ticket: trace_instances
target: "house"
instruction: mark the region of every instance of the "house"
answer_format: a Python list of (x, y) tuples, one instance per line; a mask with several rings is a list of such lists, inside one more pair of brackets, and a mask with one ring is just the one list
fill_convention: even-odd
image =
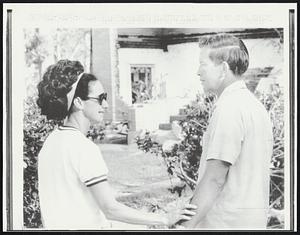
[[(135, 131), (142, 129), (153, 130), (158, 129), (160, 124), (170, 123), (170, 116), (178, 114), (179, 110), (195, 98), (196, 94), (203, 91), (197, 75), (198, 61), (198, 38), (203, 35), (212, 34), (219, 32), (230, 32), (243, 40), (249, 50), (250, 58), (249, 68), (245, 76), (249, 89), (254, 91), (259, 81), (269, 76), (272, 71), (282, 70), (283, 61), (282, 48), (283, 29), (237, 29), (181, 28), (121, 28), (119, 29), (92, 29), (91, 72), (100, 78), (108, 94), (108, 100), (110, 107), (105, 118), (111, 121), (128, 121), (130, 130)], [(273, 76), (272, 81), (279, 84), (282, 76)], [(260, 89), (268, 89), (261, 85)]]

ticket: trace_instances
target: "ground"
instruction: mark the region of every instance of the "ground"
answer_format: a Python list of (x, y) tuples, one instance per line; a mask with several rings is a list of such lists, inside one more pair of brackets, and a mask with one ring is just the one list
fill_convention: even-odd
[[(173, 194), (168, 190), (176, 185), (180, 184), (179, 179), (174, 177), (170, 178), (168, 174), (162, 157), (149, 153), (145, 153), (137, 148), (137, 145), (134, 143), (129, 145), (113, 144), (98, 144), (109, 170), (109, 183), (115, 191), (117, 200), (129, 206), (143, 211), (159, 213), (164, 213), (178, 207), (183, 203), (187, 202), (192, 193), (190, 190), (186, 189), (180, 198), (177, 193)], [(149, 229), (156, 228), (167, 229), (166, 227), (134, 225), (116, 222), (112, 222), (113, 229), (123, 229), (128, 230)], [(275, 217), (278, 217), (278, 212), (273, 210), (272, 213), (277, 213)]]
[[(99, 147), (107, 164), (109, 171), (108, 179), (116, 194), (117, 200), (131, 207), (150, 212), (151, 211), (155, 211), (155, 213), (163, 213), (175, 207), (178, 207), (178, 204), (183, 203), (190, 192), (186, 191), (184, 196), (179, 198), (177, 194), (173, 194), (168, 190), (179, 183), (178, 179), (169, 176), (167, 173), (166, 167), (162, 158), (153, 154), (145, 153), (137, 148), (137, 145), (134, 143), (129, 145), (107, 144), (99, 144)], [(115, 223), (119, 228), (130, 229), (141, 229), (150, 228), (152, 227), (139, 226), (120, 223)], [(157, 228), (164, 228), (162, 227), (154, 227)]]

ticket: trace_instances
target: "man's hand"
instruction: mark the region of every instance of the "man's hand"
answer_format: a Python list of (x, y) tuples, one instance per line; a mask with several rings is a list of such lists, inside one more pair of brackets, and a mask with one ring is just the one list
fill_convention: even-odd
[(173, 210), (168, 212), (167, 214), (168, 226), (170, 226), (174, 225), (179, 221), (187, 221), (191, 219), (196, 214), (195, 210), (197, 209), (197, 205), (187, 204), (186, 205), (179, 207), (181, 208), (176, 208)]

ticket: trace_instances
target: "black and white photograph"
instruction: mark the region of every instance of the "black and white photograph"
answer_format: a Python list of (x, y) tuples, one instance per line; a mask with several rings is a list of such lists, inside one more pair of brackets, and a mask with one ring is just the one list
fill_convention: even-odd
[(191, 3), (63, 4), (3, 4), (3, 104), (3, 231), (170, 231), (297, 231), (296, 144), (296, 109), (297, 7), (296, 3), (216, 4)]

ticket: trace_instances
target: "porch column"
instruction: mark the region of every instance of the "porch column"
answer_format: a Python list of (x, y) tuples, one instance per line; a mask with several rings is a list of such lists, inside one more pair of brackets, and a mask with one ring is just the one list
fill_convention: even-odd
[(116, 91), (116, 76), (118, 76), (117, 69), (117, 59), (116, 46), (117, 34), (116, 30), (112, 29), (92, 29), (91, 46), (91, 71), (101, 82), (105, 90), (108, 94), (108, 102), (109, 106), (108, 111), (104, 116), (105, 121), (115, 121), (115, 117), (116, 109), (115, 105)]

